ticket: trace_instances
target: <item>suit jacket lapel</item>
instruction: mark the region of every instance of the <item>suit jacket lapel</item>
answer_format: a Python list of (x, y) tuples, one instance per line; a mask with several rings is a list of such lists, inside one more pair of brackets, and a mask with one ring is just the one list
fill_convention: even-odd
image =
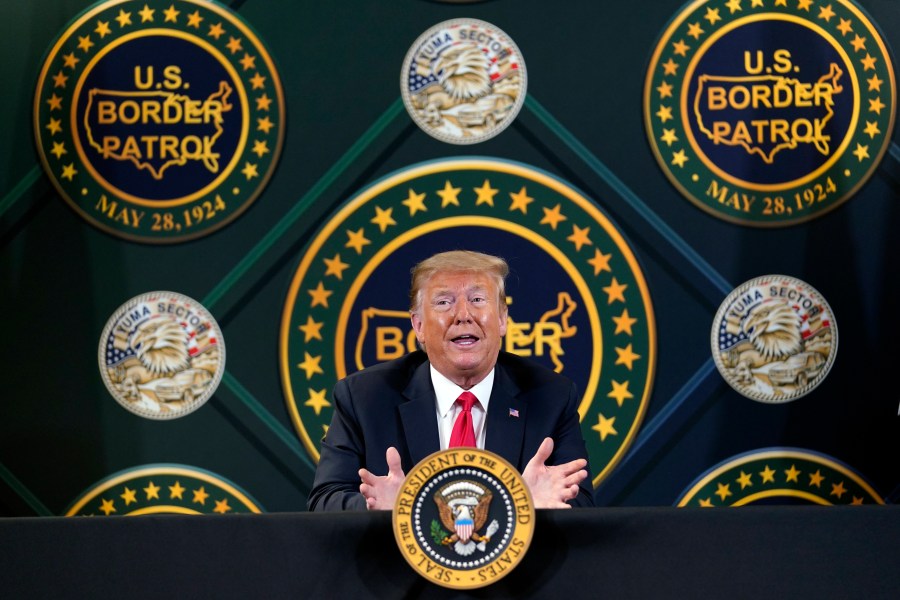
[(485, 445), (486, 449), (502, 456), (520, 470), (524, 468), (523, 458), (526, 462), (530, 457), (521, 457), (527, 408), (527, 404), (518, 398), (520, 389), (502, 366), (498, 364), (496, 368), (494, 384), (488, 408), (487, 428)]
[(435, 407), (436, 398), (431, 381), (430, 372), (430, 363), (426, 360), (416, 369), (403, 395), (409, 400), (398, 407), (410, 456), (411, 463), (406, 469), (410, 469), (421, 460), (440, 449), (440, 444)]

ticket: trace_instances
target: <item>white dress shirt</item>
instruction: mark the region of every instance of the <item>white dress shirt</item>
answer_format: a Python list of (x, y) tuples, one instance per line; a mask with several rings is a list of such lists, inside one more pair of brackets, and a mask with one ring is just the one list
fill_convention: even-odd
[[(455, 421), (462, 408), (456, 401), (464, 390), (441, 374), (431, 364), (430, 369), (432, 383), (436, 396), (436, 415), (438, 423), (441, 449), (447, 449)], [(494, 381), (494, 372), (493, 368), (484, 379), (469, 390), (478, 400), (473, 406), (471, 411), (477, 447), (483, 449), (485, 445), (487, 409)]]

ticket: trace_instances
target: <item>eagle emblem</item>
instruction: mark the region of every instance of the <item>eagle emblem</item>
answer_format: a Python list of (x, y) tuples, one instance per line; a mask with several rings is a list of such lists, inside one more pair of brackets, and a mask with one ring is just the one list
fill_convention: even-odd
[(488, 521), (490, 505), (493, 495), (487, 488), (473, 481), (463, 480), (450, 483), (441, 488), (434, 497), (441, 523), (451, 534), (441, 529), (434, 539), (444, 546), (450, 546), (461, 556), (470, 556), (477, 549), (484, 552), (487, 544), (499, 527), (497, 520), (492, 520), (485, 533), (479, 533)]

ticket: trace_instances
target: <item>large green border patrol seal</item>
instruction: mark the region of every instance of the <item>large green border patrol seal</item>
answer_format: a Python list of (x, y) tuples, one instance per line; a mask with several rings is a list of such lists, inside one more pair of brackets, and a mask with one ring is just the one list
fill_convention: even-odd
[(286, 402), (294, 425), (309, 455), (318, 462), (320, 441), (333, 417), (332, 388), (338, 380), (367, 366), (402, 356), (417, 347), (408, 314), (410, 267), (436, 252), (461, 248), (481, 251), (505, 257), (512, 267), (507, 282), (509, 321), (502, 349), (534, 359), (574, 380), (583, 395), (578, 409), (596, 486), (614, 467), (634, 439), (648, 405), (657, 358), (655, 324), (649, 291), (636, 257), (618, 229), (592, 201), (566, 183), (538, 169), (510, 161), (475, 157), (440, 160), (411, 166), (374, 183), (336, 211), (308, 245), (293, 276), (283, 313), (280, 338), (281, 375)]
[(530, 545), (535, 527), (535, 508), (530, 491), (516, 468), (494, 453), (473, 448), (458, 448), (439, 451), (425, 458), (410, 471), (400, 488), (392, 516), (395, 539), (404, 558), (422, 577), (440, 586), (456, 589), (473, 589), (487, 586), (507, 575), (523, 560)]
[(676, 503), (678, 507), (697, 506), (701, 507), (740, 506), (755, 504), (790, 503), (825, 505), (845, 505), (884, 504), (884, 500), (861, 475), (834, 458), (817, 452), (793, 448), (766, 448), (733, 457), (710, 469), (689, 486)]
[(796, 224), (824, 214), (850, 198), (872, 175), (891, 142), (896, 106), (896, 85), (891, 56), (874, 23), (851, 0), (698, 0), (684, 7), (662, 34), (651, 59), (646, 76), (643, 106), (646, 131), (658, 164), (678, 190), (700, 208), (720, 218), (745, 225), (780, 226)]
[(94, 5), (72, 21), (49, 50), (38, 80), (33, 111), (33, 126), (42, 165), (61, 196), (87, 221), (111, 234), (134, 241), (157, 243), (179, 242), (209, 234), (235, 219), (258, 197), (274, 171), (282, 146), (285, 116), (282, 87), (272, 59), (258, 37), (234, 12), (216, 3), (197, 0), (148, 0), (144, 3), (112, 0)]
[(76, 499), (65, 512), (65, 516), (135, 516), (151, 514), (184, 514), (188, 515), (215, 514), (263, 513), (259, 503), (233, 483), (209, 471), (185, 465), (161, 463), (136, 467), (118, 472), (93, 485)]

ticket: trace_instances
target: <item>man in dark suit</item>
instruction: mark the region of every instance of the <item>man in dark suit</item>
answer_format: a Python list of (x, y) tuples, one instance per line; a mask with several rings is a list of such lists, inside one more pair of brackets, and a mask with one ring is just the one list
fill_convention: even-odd
[(475, 446), (497, 453), (521, 471), (538, 509), (593, 505), (593, 492), (577, 413), (578, 397), (574, 383), (542, 366), (499, 350), (508, 319), (504, 283), (509, 268), (501, 258), (468, 251), (453, 251), (435, 255), (414, 267), (410, 299), (411, 322), (422, 350), (355, 373), (338, 382), (333, 392), (334, 412), (331, 425), (322, 443), (321, 456), (308, 503), (309, 510), (392, 509), (405, 472), (434, 451), (460, 445)]

